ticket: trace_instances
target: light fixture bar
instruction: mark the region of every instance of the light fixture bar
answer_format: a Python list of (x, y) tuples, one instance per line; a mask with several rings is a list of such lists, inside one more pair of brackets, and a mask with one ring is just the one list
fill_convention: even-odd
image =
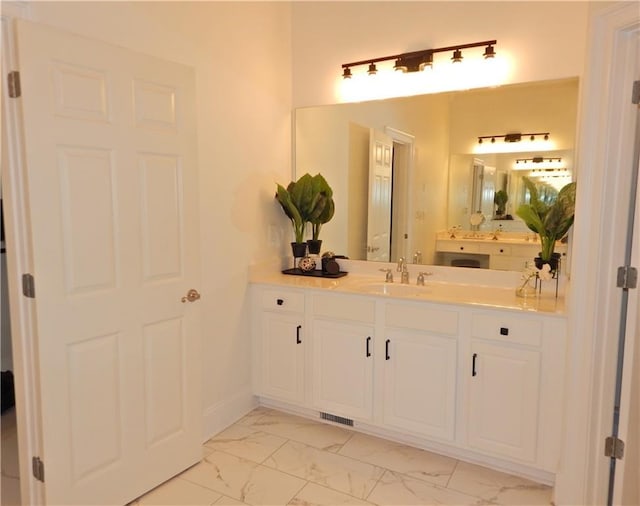
[(371, 65), (379, 62), (396, 60), (395, 68), (410, 72), (421, 70), (426, 65), (430, 65), (433, 60), (433, 55), (436, 53), (455, 51), (461, 52), (459, 50), (478, 47), (486, 47), (485, 55), (490, 54), (495, 56), (495, 51), (493, 47), (497, 44), (497, 40), (484, 41), (430, 49), (421, 50), (363, 60), (342, 64), (343, 69), (364, 65)]
[(533, 163), (554, 162), (561, 163), (562, 159), (561, 157), (546, 158), (544, 157), (534, 157), (532, 158), (528, 158), (516, 159), (516, 163)]
[(548, 132), (535, 132), (533, 133), (513, 133), (493, 135), (478, 136), (478, 143), (482, 144), (485, 139), (490, 139), (493, 144), (496, 139), (503, 138), (505, 142), (517, 142), (521, 141), (523, 137), (528, 136), (532, 142), (536, 136), (542, 136), (544, 140), (548, 140), (550, 133)]

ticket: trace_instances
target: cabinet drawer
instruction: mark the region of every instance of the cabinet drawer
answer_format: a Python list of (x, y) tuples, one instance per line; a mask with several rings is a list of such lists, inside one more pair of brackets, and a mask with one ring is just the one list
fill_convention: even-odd
[(477, 253), (480, 251), (479, 245), (477, 243), (462, 241), (437, 241), (437, 251), (450, 252)]
[(506, 245), (497, 243), (491, 243), (489, 244), (483, 245), (483, 252), (492, 255), (501, 255), (508, 256), (512, 254), (512, 249), (510, 245)]
[(262, 304), (262, 308), (268, 310), (275, 310), (285, 312), (304, 312), (304, 293), (293, 292), (285, 290), (271, 289), (264, 289), (261, 298)]
[(375, 301), (367, 298), (333, 295), (313, 295), (313, 315), (317, 316), (370, 323), (375, 320)]
[(541, 344), (543, 321), (537, 319), (525, 318), (519, 315), (485, 314), (475, 313), (472, 317), (472, 337), (481, 338), (527, 345), (539, 347)]
[(458, 313), (455, 311), (444, 310), (437, 308), (405, 304), (386, 304), (385, 325), (387, 326), (420, 330), (454, 336), (458, 334)]

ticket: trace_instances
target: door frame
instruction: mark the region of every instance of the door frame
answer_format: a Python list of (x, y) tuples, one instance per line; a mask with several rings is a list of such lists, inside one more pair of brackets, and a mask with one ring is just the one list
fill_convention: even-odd
[[(403, 253), (408, 263), (411, 261), (411, 256), (415, 250), (415, 243), (413, 235), (413, 202), (412, 185), (414, 173), (415, 145), (415, 136), (411, 134), (389, 126), (384, 127), (384, 133), (391, 137), (394, 145), (400, 145), (406, 154), (406, 162), (400, 167), (396, 167), (395, 160), (395, 154), (392, 166), (392, 175), (399, 169), (404, 171), (404, 177), (405, 187), (401, 189), (406, 199), (406, 220), (404, 226), (409, 239), (403, 243), (406, 249)], [(398, 191), (393, 187), (392, 200)]]
[(620, 289), (616, 287), (616, 270), (623, 262), (623, 256), (614, 246), (626, 235), (627, 199), (632, 154), (625, 143), (630, 134), (625, 130), (631, 124), (629, 108), (632, 76), (624, 57), (629, 48), (629, 32), (640, 29), (640, 15), (634, 2), (617, 2), (591, 7), (589, 28), (587, 62), (580, 94), (579, 140), (577, 154), (579, 167), (576, 209), (577, 218), (573, 232), (572, 288), (569, 303), (569, 335), (566, 377), (564, 433), (562, 459), (556, 481), (555, 504), (602, 504), (606, 502), (609, 464), (603, 453), (605, 435), (610, 433), (614, 394), (620, 299)]
[(8, 289), (10, 310), (14, 372), (21, 500), (23, 504), (43, 504), (45, 499), (43, 483), (36, 480), (32, 474), (31, 457), (41, 455), (42, 443), (39, 383), (37, 376), (37, 330), (35, 315), (34, 300), (22, 296), (22, 274), (32, 272), (32, 254), (30, 238), (30, 223), (25, 186), (24, 144), (21, 136), (22, 126), (21, 101), (9, 98), (4, 85), (7, 72), (18, 69), (16, 52), (14, 19), (27, 17), (26, 6), (10, 2), (2, 8), (2, 103), (3, 109), (2, 126), (5, 131), (8, 164), (2, 168), (4, 214), (6, 235)]

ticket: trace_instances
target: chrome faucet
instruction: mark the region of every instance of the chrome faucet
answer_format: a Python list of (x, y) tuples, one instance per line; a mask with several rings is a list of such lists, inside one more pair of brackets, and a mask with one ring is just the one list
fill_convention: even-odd
[(413, 263), (416, 264), (421, 264), (422, 262), (422, 255), (421, 251), (416, 251), (413, 256)]
[(417, 285), (420, 286), (424, 286), (425, 282), (425, 276), (430, 276), (434, 273), (430, 272), (419, 272), (416, 282)]
[(401, 283), (404, 284), (409, 284), (409, 274), (406, 263), (403, 265), (403, 269), (401, 273)]
[(386, 283), (393, 283), (393, 278), (392, 269), (388, 268), (381, 268), (380, 271), (386, 273), (385, 280)]
[(398, 258), (397, 267), (397, 272), (401, 272), (406, 269), (406, 261), (404, 257), (400, 257)]

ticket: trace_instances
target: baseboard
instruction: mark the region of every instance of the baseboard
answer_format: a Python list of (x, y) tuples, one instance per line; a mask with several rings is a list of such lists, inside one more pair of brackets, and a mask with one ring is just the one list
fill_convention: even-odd
[(257, 399), (253, 396), (250, 386), (228, 398), (220, 401), (205, 409), (203, 416), (203, 443), (248, 413), (258, 405)]

